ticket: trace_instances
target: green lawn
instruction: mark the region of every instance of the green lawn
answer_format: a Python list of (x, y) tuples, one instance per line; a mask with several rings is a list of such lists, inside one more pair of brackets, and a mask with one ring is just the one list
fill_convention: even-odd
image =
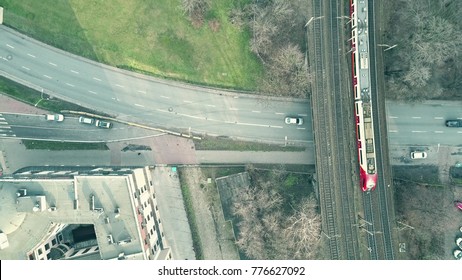
[[(250, 0), (230, 1), (224, 0), (214, 1), (203, 25), (196, 29), (183, 13), (180, 7), (181, 0), (157, 0), (153, 1), (133, 0), (116, 0), (106, 1), (84, 0), (0, 0), (0, 6), (4, 7), (4, 23), (39, 40), (80, 55), (122, 68), (135, 70), (153, 75), (203, 84), (244, 89), (255, 89), (257, 80), (263, 73), (262, 67), (257, 59), (249, 50), (249, 32), (234, 26), (228, 20), (229, 13), (237, 2), (246, 2)], [(219, 30), (215, 32), (211, 30), (209, 23), (214, 20), (219, 22)]]

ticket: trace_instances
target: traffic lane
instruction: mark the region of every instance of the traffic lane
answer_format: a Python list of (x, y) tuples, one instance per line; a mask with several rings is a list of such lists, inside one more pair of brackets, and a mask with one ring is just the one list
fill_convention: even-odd
[[(136, 81), (134, 84), (144, 89), (135, 89), (128, 78), (132, 75), (122, 74), (108, 69), (96, 64), (75, 60), (76, 65), (72, 66), (67, 69), (59, 69), (59, 64), (54, 62), (48, 61), (48, 63), (42, 62), (44, 68), (54, 70), (58, 69), (56, 77), (48, 78), (44, 79), (39, 73), (31, 74), (28, 69), (22, 67), (16, 66), (19, 70), (17, 75), (29, 75), (33, 84), (38, 84), (45, 80), (49, 80), (49, 85), (44, 88), (60, 88), (56, 91), (58, 95), (64, 92), (66, 93), (65, 100), (75, 99), (78, 104), (86, 105), (92, 108), (98, 109), (102, 108), (106, 111), (110, 108), (112, 113), (118, 113), (122, 115), (126, 115), (131, 113), (123, 110), (113, 110), (116, 109), (124, 109), (119, 97), (129, 96), (130, 92), (127, 88), (133, 89), (138, 95), (153, 91), (147, 86), (139, 86), (145, 82), (154, 83), (150, 80), (145, 80), (137, 78), (132, 80)], [(181, 97), (175, 96), (175, 92), (179, 91), (182, 97), (186, 96), (188, 98), (195, 95), (202, 99), (204, 94), (215, 97), (220, 95), (203, 92), (197, 95), (197, 90), (192, 90), (187, 87), (172, 86), (156, 82), (154, 86), (158, 87), (158, 94), (154, 94), (156, 97), (176, 100)], [(109, 85), (99, 85), (99, 81), (103, 81), (104, 74), (99, 75), (102, 78), (92, 78), (86, 77), (84, 82), (77, 79), (73, 84), (65, 81), (75, 79), (74, 75), (80, 75), (81, 72), (89, 72), (79, 70), (79, 65), (91, 70), (95, 70), (99, 73), (105, 73), (107, 77), (111, 77), (115, 80)], [(17, 55), (16, 61), (20, 63), (22, 58), (24, 62), (35, 62), (38, 57), (36, 54), (25, 53), (28, 49), (24, 49), (22, 55)], [(60, 52), (56, 52), (54, 58), (59, 60), (59, 55), (66, 61), (66, 65), (71, 65), (70, 61), (74, 58), (65, 56)], [(40, 44), (36, 50), (42, 48), (45, 54), (49, 52), (48, 48), (43, 48)], [(130, 105), (132, 106), (143, 105), (142, 99), (137, 103)], [(89, 89), (88, 86), (92, 87), (96, 86), (99, 89)], [(203, 102), (196, 103), (207, 106), (212, 104), (203, 104)], [(96, 108), (97, 101), (99, 101), (100, 107)], [(168, 91), (169, 96), (161, 94)], [(101, 94), (106, 96), (91, 96)], [(171, 104), (165, 103), (170, 108)], [(122, 83), (128, 83), (127, 87)], [(201, 89), (201, 91), (209, 91), (207, 90)], [(82, 86), (88, 87), (83, 89)], [(54, 84), (59, 84), (58, 87)], [(310, 106), (305, 106), (305, 109)], [(111, 73), (111, 75), (106, 74)], [(286, 111), (291, 112), (291, 110)]]
[(116, 141), (126, 139), (135, 139), (163, 135), (160, 132), (122, 124), (113, 121), (113, 128), (109, 129), (99, 128), (94, 125), (83, 124), (78, 122), (78, 118), (74, 117), (65, 117), (64, 121), (60, 122), (52, 121), (46, 121), (43, 115), (25, 115), (3, 114), (13, 134), (2, 136), (13, 136), (19, 138), (67, 141)]
[(386, 105), (387, 105), (387, 112), (388, 118), (418, 118), (427, 119), (444, 120), (452, 118), (462, 118), (462, 101), (428, 101), (423, 103), (417, 104), (405, 104), (396, 102), (388, 101)]

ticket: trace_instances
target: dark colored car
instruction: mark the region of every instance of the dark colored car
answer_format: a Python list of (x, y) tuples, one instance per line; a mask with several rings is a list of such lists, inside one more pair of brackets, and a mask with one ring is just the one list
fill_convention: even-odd
[(449, 127), (462, 127), (462, 120), (447, 120), (446, 122), (446, 126)]

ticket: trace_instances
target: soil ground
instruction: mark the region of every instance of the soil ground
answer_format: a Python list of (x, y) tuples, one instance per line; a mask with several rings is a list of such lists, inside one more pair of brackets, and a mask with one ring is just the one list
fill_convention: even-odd
[(196, 167), (186, 167), (181, 169), (184, 182), (189, 188), (197, 225), (202, 247), (202, 251), (204, 259), (209, 260), (228, 260), (239, 259), (239, 255), (236, 247), (234, 243), (234, 237), (230, 223), (225, 221), (217, 189), (212, 179), (211, 183), (208, 183), (200, 168)]

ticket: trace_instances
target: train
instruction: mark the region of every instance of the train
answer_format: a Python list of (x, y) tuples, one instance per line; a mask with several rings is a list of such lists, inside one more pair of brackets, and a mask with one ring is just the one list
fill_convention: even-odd
[(356, 126), (356, 132), (358, 157), (360, 172), (360, 184), (362, 192), (369, 192), (374, 190), (377, 184), (376, 153), (375, 149), (373, 117), (372, 98), (370, 91), (369, 47), (368, 30), (368, 0), (350, 0), (351, 44), (352, 74), (352, 81), (354, 97), (354, 107)]

